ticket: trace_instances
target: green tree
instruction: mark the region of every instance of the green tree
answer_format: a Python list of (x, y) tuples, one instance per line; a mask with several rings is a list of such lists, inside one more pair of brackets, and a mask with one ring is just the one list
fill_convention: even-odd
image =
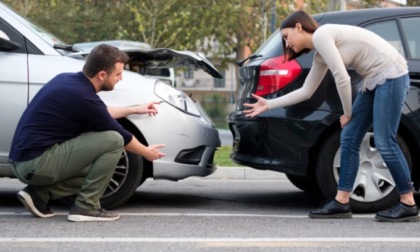
[(127, 22), (126, 10), (124, 7), (124, 1), (115, 0), (111, 1), (85, 0), (20, 0), (4, 0), (4, 2), (22, 14), (59, 37), (64, 41), (71, 44), (77, 42), (114, 39), (119, 37), (125, 26), (123, 22)]
[(407, 0), (407, 6), (420, 6), (420, 0)]
[(261, 16), (264, 0), (234, 0), (230, 1), (218, 0), (203, 1), (199, 0), (118, 0), (108, 1), (86, 0), (79, 1), (75, 0), (5, 0), (4, 2), (47, 29), (68, 43), (114, 39), (126, 39), (142, 41), (150, 44), (154, 47), (169, 47), (180, 50), (199, 50), (205, 53), (212, 53), (214, 57), (222, 59), (236, 51), (241, 55), (244, 47), (249, 46), (254, 48), (262, 42), (261, 35)]
[(242, 56), (243, 47), (250, 46), (254, 48), (262, 42), (261, 36), (262, 8), (268, 9), (269, 5), (263, 6), (263, 0), (256, 1), (254, 0), (233, 0), (229, 1), (221, 0), (211, 0), (207, 1), (197, 0), (151, 0), (137, 1), (133, 0), (127, 2), (129, 9), (134, 17), (128, 25), (127, 35), (130, 39), (143, 41), (148, 43), (155, 47), (169, 47), (181, 50), (199, 50), (205, 53), (211, 53), (213, 57), (223, 59), (235, 52)]
[[(8, 4), (68, 43), (120, 39), (135, 40), (150, 43), (153, 47), (168, 47), (180, 50), (186, 50), (201, 51), (212, 57), (216, 64), (243, 59), (258, 48), (271, 33), (276, 26), (280, 24), (282, 19), (295, 9), (291, 8), (293, 0), (229, 0), (141, 0), (111, 0), (107, 1), (91, 0), (3, 0)], [(326, 0), (318, 1), (308, 1), (311, 13), (326, 9)], [(231, 58), (234, 54), (238, 58)]]

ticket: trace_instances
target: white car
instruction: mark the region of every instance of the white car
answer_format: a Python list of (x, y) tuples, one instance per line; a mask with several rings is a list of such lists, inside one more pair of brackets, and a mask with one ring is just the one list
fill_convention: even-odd
[[(216, 168), (213, 162), (214, 153), (220, 145), (218, 131), (203, 109), (184, 93), (159, 80), (145, 77), (137, 72), (124, 71), (123, 80), (118, 83), (113, 91), (98, 93), (106, 104), (116, 106), (128, 106), (150, 101), (163, 101), (158, 107), (158, 115), (152, 118), (147, 115), (132, 115), (118, 121), (145, 145), (165, 143), (166, 145), (162, 150), (167, 156), (152, 163), (137, 155), (127, 152), (123, 153), (110, 183), (101, 201), (104, 208), (114, 208), (128, 200), (146, 178), (178, 180), (193, 176), (206, 176), (214, 172)], [(80, 72), (84, 63), (84, 57), (89, 51), (79, 51), (73, 46), (67, 45), (52, 35), (16, 13), (0, 1), (0, 123), (0, 177), (14, 177), (13, 168), (9, 163), (8, 156), (13, 135), (21, 115), (37, 91), (54, 76), (62, 72)], [(218, 79), (222, 77), (215, 67), (200, 54), (186, 51), (180, 52), (168, 49), (131, 49), (126, 50), (130, 57), (129, 68), (134, 69), (141, 67), (168, 67), (187, 66), (194, 69), (202, 69)]]

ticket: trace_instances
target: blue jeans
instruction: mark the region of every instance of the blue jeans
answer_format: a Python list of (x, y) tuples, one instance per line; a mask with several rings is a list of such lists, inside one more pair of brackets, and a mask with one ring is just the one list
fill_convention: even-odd
[(393, 178), (400, 194), (408, 193), (413, 190), (409, 168), (406, 160), (397, 142), (396, 137), (402, 110), (409, 86), (409, 77), (407, 73), (406, 75), (393, 79), (388, 79), (383, 85), (379, 85), (372, 91), (359, 92), (353, 104), (352, 118), (348, 124), (343, 128), (341, 135), (341, 164), (339, 178), (338, 190), (351, 192), (353, 188), (359, 166), (359, 155), (361, 142), (366, 134), (373, 124), (375, 146), (381, 155)]

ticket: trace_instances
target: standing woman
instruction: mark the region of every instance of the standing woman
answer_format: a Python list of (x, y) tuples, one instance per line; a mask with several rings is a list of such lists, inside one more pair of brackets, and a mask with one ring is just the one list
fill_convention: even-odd
[[(397, 143), (396, 136), (403, 105), (409, 86), (409, 80), (407, 62), (392, 45), (371, 31), (356, 26), (332, 24), (319, 25), (312, 17), (302, 11), (296, 11), (284, 20), (280, 29), (286, 59), (290, 61), (311, 50), (316, 49), (312, 67), (302, 87), (286, 95), (270, 100), (251, 94), (258, 102), (244, 104), (248, 109), (243, 111), (247, 117), (252, 117), (273, 108), (289, 106), (310, 98), (317, 89), (328, 70), (333, 74), (343, 109), (343, 114), (340, 119), (342, 129), (341, 138), (341, 163), (338, 190), (334, 200), (328, 201), (319, 208), (310, 211), (309, 217), (322, 219), (333, 218), (351, 218), (350, 197), (358, 170), (360, 145), (364, 136), (373, 124), (375, 144), (390, 171), (400, 195), (400, 201), (389, 209), (376, 214), (376, 220), (392, 222), (411, 221), (419, 221), (418, 210), (413, 195), (413, 189), (408, 164)], [(357, 73), (363, 77), (363, 83), (352, 106), (351, 82), (346, 68), (352, 66)]]

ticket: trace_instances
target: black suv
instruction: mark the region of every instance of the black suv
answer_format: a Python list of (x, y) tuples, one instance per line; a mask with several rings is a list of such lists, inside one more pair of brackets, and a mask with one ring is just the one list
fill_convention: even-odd
[[(297, 89), (302, 86), (312, 64), (313, 52), (304, 55), (291, 62), (283, 63), (283, 53), (281, 37), (278, 29), (256, 52), (247, 59), (239, 63), (240, 87), (235, 111), (229, 115), (229, 126), (234, 138), (233, 149), (231, 157), (236, 163), (258, 169), (283, 172), (296, 187), (308, 192), (320, 192), (329, 199), (335, 196), (340, 166), (340, 130), (339, 117), (343, 112), (332, 74), (328, 72), (313, 97), (306, 101), (289, 107), (273, 109), (253, 118), (245, 118), (243, 111), (243, 102), (256, 102), (251, 96), (251, 92), (271, 100)], [(361, 26), (378, 34), (395, 46), (408, 62), (411, 81), (411, 86), (405, 104), (398, 133), (398, 140), (411, 168), (415, 188), (419, 191), (420, 175), (420, 33), (418, 27), (420, 23), (420, 7), (404, 7), (402, 8), (380, 8), (334, 12), (319, 14), (313, 16), (320, 24), (335, 23)], [(360, 167), (351, 197), (352, 208), (354, 212), (374, 212), (388, 207), (399, 198), (394, 182), (379, 153), (374, 146), (373, 137), (374, 132), (369, 132), (362, 143), (360, 157)], [(354, 98), (360, 86), (361, 77), (349, 68)]]

